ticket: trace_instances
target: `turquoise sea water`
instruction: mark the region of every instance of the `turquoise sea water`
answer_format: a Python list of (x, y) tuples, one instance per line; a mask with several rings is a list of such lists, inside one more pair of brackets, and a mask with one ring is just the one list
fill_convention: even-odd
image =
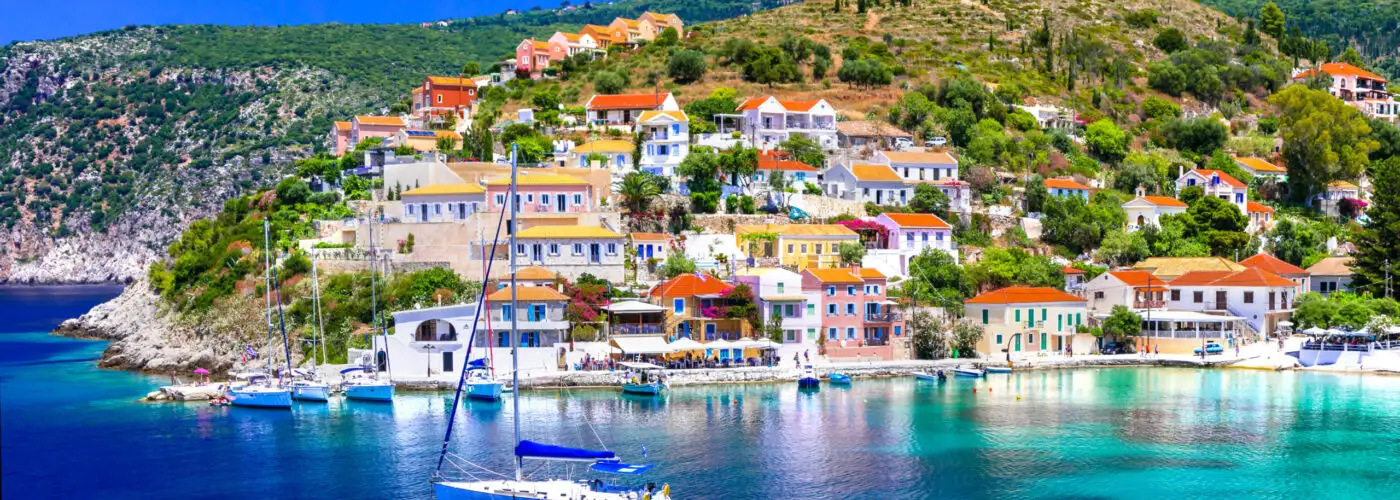
[[(1400, 378), (1217, 370), (1129, 368), (1028, 373), (938, 384), (904, 379), (856, 380), (853, 386), (800, 394), (792, 383), (677, 388), (661, 399), (624, 397), (610, 390), (528, 392), (522, 398), (522, 428), (527, 438), (566, 445), (596, 447), (600, 440), (627, 461), (657, 464), (645, 479), (671, 485), (678, 498), (1396, 498), (1400, 480)], [(201, 404), (141, 404), (134, 401), (168, 379), (97, 369), (93, 363), (104, 344), (55, 338), (34, 331), (54, 304), (81, 312), (104, 294), (69, 293), (37, 299), (0, 288), (0, 304), (12, 319), (0, 337), (0, 466), (4, 498), (431, 498), (428, 478), (434, 468), (451, 400), (448, 394), (403, 394), (391, 405), (344, 403), (299, 405), (291, 412), (209, 407)], [(507, 404), (469, 403), (459, 416), (453, 452), (495, 470), (509, 470), (512, 420)]]

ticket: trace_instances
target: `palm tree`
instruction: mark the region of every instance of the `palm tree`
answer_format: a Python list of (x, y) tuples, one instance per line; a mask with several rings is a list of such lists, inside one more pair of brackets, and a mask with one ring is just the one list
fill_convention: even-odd
[(660, 191), (647, 173), (639, 172), (631, 172), (625, 176), (619, 189), (619, 193), (624, 199), (624, 204), (632, 213), (643, 212), (647, 209), (651, 199), (659, 195)]

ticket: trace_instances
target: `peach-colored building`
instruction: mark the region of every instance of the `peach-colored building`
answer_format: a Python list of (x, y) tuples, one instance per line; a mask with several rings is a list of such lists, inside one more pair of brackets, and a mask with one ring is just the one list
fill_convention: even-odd
[(646, 21), (652, 24), (657, 34), (669, 27), (674, 28), (680, 37), (684, 37), (683, 24), (679, 16), (672, 14), (661, 14), (648, 11), (638, 18), (638, 21)]
[(550, 58), (550, 44), (546, 41), (539, 41), (532, 38), (526, 38), (518, 45), (516, 51), (517, 71), (527, 71), (533, 75), (537, 75), (549, 66)]
[[(518, 175), (517, 194), (518, 211), (525, 213), (572, 213), (587, 212), (596, 206), (597, 202), (587, 181), (578, 177), (559, 174), (537, 174)], [(505, 206), (510, 190), (510, 179), (506, 177), (486, 181), (488, 210), (499, 210)]]
[(598, 48), (605, 50), (615, 43), (626, 43), (627, 39), (626, 30), (616, 27), (587, 24), (580, 30), (580, 34), (587, 34), (597, 41)]
[(627, 43), (637, 43), (644, 40), (649, 41), (654, 40), (656, 35), (659, 31), (651, 21), (620, 18), (615, 19), (608, 27), (622, 30), (626, 33)]
[(549, 50), (549, 56), (551, 60), (559, 60), (582, 53), (593, 54), (599, 51), (598, 42), (591, 36), (586, 34), (557, 32), (548, 40)]
[(336, 156), (343, 155), (349, 149), (352, 124), (348, 121), (335, 121), (329, 135), (329, 141), (330, 147)]
[(401, 118), (394, 117), (358, 115), (352, 118), (351, 123), (350, 140), (347, 147), (352, 148), (365, 139), (376, 137), (387, 139), (395, 137), (401, 130), (405, 129), (406, 125)]

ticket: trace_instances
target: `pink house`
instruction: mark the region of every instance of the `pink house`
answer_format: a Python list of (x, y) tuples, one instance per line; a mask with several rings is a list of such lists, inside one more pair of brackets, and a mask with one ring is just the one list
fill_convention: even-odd
[(349, 148), (352, 123), (348, 121), (335, 121), (329, 135), (329, 139), (330, 147), (336, 156), (342, 156)]
[[(517, 198), (519, 211), (527, 213), (574, 213), (590, 211), (597, 204), (588, 181), (577, 177), (560, 174), (526, 174), (518, 177)], [(499, 210), (506, 206), (506, 201), (509, 195), (510, 181), (508, 177), (486, 181), (488, 210)]]
[(526, 38), (517, 47), (516, 51), (517, 71), (527, 71), (532, 74), (537, 74), (541, 72), (549, 66), (550, 58), (550, 46), (548, 42), (544, 41), (538, 41), (532, 38)]
[(348, 148), (352, 148), (365, 139), (376, 137), (387, 139), (395, 137), (400, 131), (407, 128), (403, 120), (397, 117), (371, 116), (360, 115), (352, 117)]
[(876, 358), (886, 360), (894, 359), (893, 341), (904, 337), (905, 329), (902, 314), (894, 311), (886, 296), (887, 277), (875, 269), (853, 266), (849, 268), (822, 269), (808, 268), (803, 273), (803, 291), (816, 291), (821, 302), (818, 313), (821, 318), (821, 334), (825, 336), (825, 353), (830, 358)]

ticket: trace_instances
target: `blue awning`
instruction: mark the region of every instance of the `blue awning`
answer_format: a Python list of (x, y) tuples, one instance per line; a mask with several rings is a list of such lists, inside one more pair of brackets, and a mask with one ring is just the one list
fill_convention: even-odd
[(486, 358), (478, 358), (468, 362), (468, 366), (472, 368), (486, 368), (486, 364), (487, 362)]
[(616, 457), (613, 452), (604, 450), (591, 450), (558, 446), (539, 443), (527, 440), (521, 440), (517, 446), (515, 452), (518, 457), (552, 460), (567, 460), (590, 461), (612, 459)]
[(619, 462), (615, 460), (598, 461), (589, 467), (593, 470), (599, 472), (615, 474), (635, 475), (639, 475), (653, 467), (652, 465), (632, 464), (627, 464)]

